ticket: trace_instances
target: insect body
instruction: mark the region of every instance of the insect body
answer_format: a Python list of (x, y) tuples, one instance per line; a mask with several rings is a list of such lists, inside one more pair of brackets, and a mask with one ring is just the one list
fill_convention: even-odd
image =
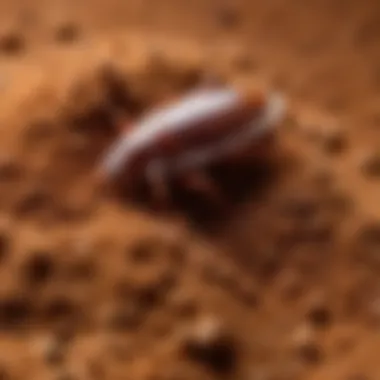
[(107, 181), (120, 181), (130, 187), (142, 180), (147, 180), (155, 200), (162, 203), (169, 200), (167, 184), (169, 179), (179, 179), (184, 185), (200, 191), (217, 194), (217, 188), (205, 174), (204, 169), (211, 164), (231, 159), (245, 152), (254, 153), (260, 151), (260, 146), (266, 148), (264, 143), (273, 133), (284, 112), (284, 102), (281, 96), (274, 94), (267, 96), (262, 94), (248, 95), (231, 88), (222, 89), (206, 89), (195, 91), (173, 104), (150, 112), (119, 138), (106, 153), (100, 164), (100, 175)]

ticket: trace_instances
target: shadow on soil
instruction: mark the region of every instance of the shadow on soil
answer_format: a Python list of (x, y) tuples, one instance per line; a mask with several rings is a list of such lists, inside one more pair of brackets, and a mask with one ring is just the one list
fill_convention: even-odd
[[(225, 164), (212, 167), (208, 171), (210, 176), (221, 190), (226, 200), (225, 208), (218, 206), (203, 194), (197, 193), (183, 188), (173, 181), (170, 185), (173, 203), (170, 214), (179, 214), (186, 219), (192, 227), (204, 233), (211, 233), (216, 232), (228, 222), (241, 208), (246, 202), (259, 202), (269, 189), (274, 186), (279, 175), (283, 171), (282, 164), (265, 161), (256, 161), (258, 162), (247, 164), (231, 165)], [(135, 202), (144, 210), (154, 215), (168, 214), (167, 210), (160, 211), (153, 209), (149, 201), (149, 189), (145, 186), (141, 186), (135, 194), (131, 197), (126, 198), (122, 191), (117, 192), (116, 196), (121, 202), (126, 203)]]

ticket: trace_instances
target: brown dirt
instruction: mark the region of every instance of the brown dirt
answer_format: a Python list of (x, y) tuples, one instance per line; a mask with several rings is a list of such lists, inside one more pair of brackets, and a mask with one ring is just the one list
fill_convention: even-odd
[[(379, 378), (380, 262), (380, 149), (380, 3), (373, 1), (310, 0), (306, 1), (173, 1), (101, 0), (61, 1), (0, 1), (0, 272), (0, 376), (4, 379), (188, 379), (192, 378), (287, 379), (375, 379)], [(196, 207), (181, 199), (177, 215), (159, 215), (111, 196), (99, 198), (93, 188), (93, 165), (116, 133), (115, 124), (125, 117), (138, 115), (147, 107), (187, 90), (206, 77), (215, 75), (240, 87), (279, 87), (289, 98), (291, 114), (279, 134), (278, 165), (263, 168), (272, 175), (264, 184), (259, 173), (243, 170), (246, 178), (226, 188), (234, 199), (234, 212), (226, 216), (191, 213)]]

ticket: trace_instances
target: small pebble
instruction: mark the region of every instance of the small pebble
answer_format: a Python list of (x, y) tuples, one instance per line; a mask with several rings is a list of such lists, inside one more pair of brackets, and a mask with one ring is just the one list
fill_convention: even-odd
[(230, 373), (236, 368), (237, 360), (237, 349), (236, 344), (232, 338), (227, 332), (224, 326), (218, 318), (210, 317), (204, 317), (194, 324), (189, 334), (183, 343), (183, 351), (186, 357), (194, 361), (204, 365), (217, 373)]
[(291, 338), (292, 339), (291, 344), (297, 357), (307, 364), (317, 364), (321, 362), (323, 358), (323, 354), (322, 349), (318, 344), (316, 340), (316, 332), (309, 323), (303, 323), (295, 329)]
[(69, 280), (90, 280), (95, 277), (97, 271), (96, 262), (94, 259), (94, 255), (100, 248), (94, 240), (93, 238), (88, 238), (84, 236), (79, 237), (68, 241), (64, 241), (59, 250), (59, 252), (68, 257), (67, 266), (65, 269), (65, 274)]
[(298, 348), (298, 347), (302, 346), (311, 342), (314, 336), (314, 331), (308, 323), (303, 323), (305, 324), (301, 324), (295, 328), (291, 337), (293, 345)]
[(65, 354), (65, 348), (61, 343), (61, 342), (53, 337), (50, 337), (44, 341), (43, 344), (42, 349), (42, 353), (46, 363), (53, 366), (57, 366), (62, 364), (64, 360)]

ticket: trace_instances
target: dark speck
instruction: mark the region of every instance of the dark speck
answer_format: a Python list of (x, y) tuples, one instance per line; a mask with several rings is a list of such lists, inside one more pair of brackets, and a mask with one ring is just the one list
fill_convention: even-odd
[(41, 186), (36, 185), (31, 187), (22, 194), (19, 199), (15, 206), (15, 213), (20, 216), (24, 216), (45, 209), (52, 200), (51, 195)]
[(10, 246), (10, 238), (7, 232), (5, 231), (0, 231), (0, 260), (2, 260), (7, 256)]
[(25, 263), (24, 272), (25, 277), (29, 284), (39, 284), (45, 282), (52, 277), (55, 268), (54, 263), (51, 257), (47, 254), (43, 252), (35, 252), (30, 256), (29, 260)]
[(315, 215), (319, 208), (319, 202), (316, 196), (309, 195), (294, 195), (286, 199), (280, 207), (280, 209), (283, 215), (292, 218), (299, 219), (303, 219), (310, 218)]
[(321, 305), (313, 308), (309, 311), (308, 316), (309, 321), (316, 327), (324, 327), (328, 326), (331, 322), (332, 317), (330, 311), (325, 307)]
[(368, 155), (363, 161), (361, 165), (361, 170), (363, 174), (367, 177), (372, 178), (380, 178), (380, 154), (376, 153), (375, 153)]
[(316, 344), (312, 343), (308, 343), (299, 347), (299, 355), (302, 360), (309, 364), (319, 364), (322, 360), (323, 359), (323, 355), (321, 349)]
[(27, 321), (31, 314), (31, 304), (29, 300), (23, 297), (14, 297), (0, 300), (0, 323), (5, 326), (10, 327), (14, 327), (22, 323)]
[(26, 137), (29, 142), (36, 142), (38, 143), (47, 138), (49, 138), (53, 135), (54, 131), (54, 127), (53, 127), (52, 123), (47, 120), (39, 119), (41, 120), (36, 120), (31, 123), (28, 127), (27, 131), (26, 132)]
[(80, 32), (78, 26), (72, 23), (66, 23), (61, 25), (56, 29), (55, 36), (56, 41), (62, 43), (70, 43), (74, 42), (79, 39)]
[(324, 151), (329, 154), (336, 154), (340, 153), (344, 150), (346, 146), (346, 142), (343, 133), (340, 131), (335, 131), (335, 133), (332, 133), (324, 137), (322, 146), (323, 146)]
[(151, 309), (158, 305), (161, 301), (162, 300), (161, 295), (161, 289), (153, 285), (151, 286), (147, 286), (137, 290), (136, 293), (136, 301), (141, 308), (145, 310), (147, 309)]
[(217, 19), (220, 26), (226, 29), (231, 29), (235, 28), (239, 25), (240, 21), (240, 15), (237, 10), (233, 7), (230, 7), (226, 6), (221, 8), (217, 11)]
[(73, 302), (69, 299), (65, 297), (56, 297), (51, 300), (48, 304), (46, 308), (45, 312), (46, 318), (53, 321), (62, 320), (71, 317), (75, 314), (76, 308)]
[(123, 73), (111, 64), (106, 64), (100, 68), (99, 74), (101, 82), (104, 84), (105, 89), (110, 106), (119, 112), (123, 111), (123, 112), (127, 111), (129, 113), (134, 116), (138, 115), (142, 110), (142, 105), (138, 98), (133, 94), (131, 90), (128, 86), (125, 80)]
[(111, 312), (106, 322), (107, 328), (116, 331), (120, 331), (133, 330), (139, 327), (142, 322), (142, 315), (136, 307), (132, 305), (128, 305), (124, 307), (119, 307)]
[(58, 373), (56, 376), (56, 380), (77, 380), (77, 376), (71, 373), (64, 370), (63, 371)]
[(370, 380), (370, 377), (368, 375), (360, 373), (353, 373), (355, 374), (351, 374), (345, 379), (348, 380)]
[(364, 225), (360, 230), (359, 233), (359, 238), (361, 242), (367, 245), (373, 246), (374, 245), (380, 247), (380, 222), (375, 222)]
[(17, 55), (21, 53), (25, 48), (25, 41), (21, 34), (20, 34), (16, 32), (8, 32), (0, 37), (0, 52), (7, 55)]
[(0, 160), (0, 180), (4, 181), (16, 179), (20, 177), (22, 173), (22, 171), (19, 165), (11, 159), (6, 157), (5, 157), (1, 159)]
[(2, 366), (0, 368), (0, 380), (7, 380), (11, 378), (11, 377), (6, 368)]
[(133, 261), (137, 263), (148, 262), (152, 260), (154, 258), (158, 248), (158, 242), (154, 239), (145, 239), (147, 240), (142, 240), (137, 242), (129, 251), (128, 249), (128, 255), (130, 255)]

